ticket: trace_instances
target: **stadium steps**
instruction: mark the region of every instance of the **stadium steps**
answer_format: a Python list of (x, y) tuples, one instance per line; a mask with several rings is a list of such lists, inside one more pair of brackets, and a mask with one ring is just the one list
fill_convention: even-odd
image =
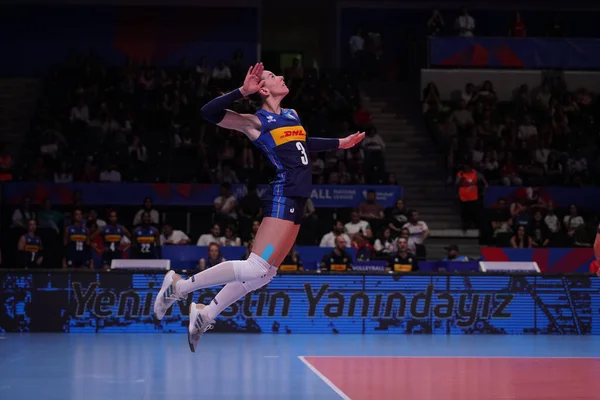
[(0, 141), (7, 143), (8, 151), (14, 159), (18, 158), (18, 154), (24, 139), (25, 135), (29, 128), (36, 104), (41, 86), (40, 80), (27, 78), (5, 78), (0, 80)]
[(399, 183), (403, 186), (405, 200), (408, 207), (417, 209), (431, 228), (436, 229), (448, 229), (460, 227), (460, 219), (452, 204), (456, 194), (445, 183), (445, 174), (439, 163), (436, 152), (432, 151), (433, 145), (429, 136), (423, 134), (420, 128), (412, 122), (410, 117), (402, 112), (402, 107), (392, 103), (390, 99), (397, 98), (399, 90), (394, 86), (384, 83), (369, 83), (361, 85), (361, 97), (366, 108), (371, 112), (373, 123), (386, 145), (386, 167), (389, 172), (395, 174)]
[(414, 115), (420, 115), (420, 111), (416, 108), (410, 90), (406, 87), (379, 82), (371, 82), (361, 84), (361, 93), (364, 105), (371, 113), (374, 124), (386, 145), (386, 166), (389, 172), (395, 174), (399, 183), (403, 186), (404, 198), (407, 207), (417, 209), (422, 218), (429, 226), (431, 233), (426, 245), (428, 253), (426, 258), (435, 260), (446, 256), (445, 246), (451, 243), (459, 245), (460, 253), (470, 258), (480, 258), (480, 247), (478, 241), (479, 232), (475, 229), (464, 232), (460, 229), (461, 223), (457, 205), (457, 197), (454, 188), (447, 185), (444, 164), (431, 139), (425, 132)]

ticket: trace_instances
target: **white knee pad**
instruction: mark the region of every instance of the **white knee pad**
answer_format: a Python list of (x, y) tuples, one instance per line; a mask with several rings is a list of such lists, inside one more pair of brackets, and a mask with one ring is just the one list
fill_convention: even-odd
[(278, 270), (277, 266), (272, 266), (270, 265), (265, 275), (257, 279), (249, 281), (242, 281), (241, 283), (244, 288), (249, 292), (251, 292), (261, 288), (271, 282), (276, 275)]
[(265, 277), (269, 271), (270, 267), (267, 261), (252, 252), (247, 260), (234, 262), (234, 271), (235, 279), (242, 283), (257, 280)]

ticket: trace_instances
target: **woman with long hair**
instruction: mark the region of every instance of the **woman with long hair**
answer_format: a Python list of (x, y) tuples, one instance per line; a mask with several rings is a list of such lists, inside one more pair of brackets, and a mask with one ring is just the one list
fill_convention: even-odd
[[(154, 314), (157, 319), (162, 319), (169, 308), (179, 299), (186, 298), (189, 293), (212, 286), (225, 285), (208, 306), (191, 303), (188, 339), (190, 350), (194, 352), (201, 335), (212, 326), (215, 317), (230, 305), (248, 293), (268, 284), (276, 274), (279, 266), (293, 245), (298, 234), (305, 204), (310, 195), (312, 187), (310, 152), (325, 152), (337, 149), (348, 149), (363, 141), (364, 133), (356, 133), (341, 139), (312, 138), (308, 137), (295, 110), (281, 108), (281, 102), (289, 91), (282, 77), (264, 69), (261, 62), (249, 68), (242, 87), (208, 102), (201, 110), (204, 118), (220, 127), (244, 133), (255, 146), (262, 151), (276, 170), (277, 178), (270, 184), (270, 188), (262, 199), (264, 217), (254, 240), (252, 252), (246, 261), (226, 261), (184, 280), (172, 271), (167, 273), (154, 305)], [(253, 95), (261, 107), (255, 114), (239, 114), (228, 109), (238, 100)]]

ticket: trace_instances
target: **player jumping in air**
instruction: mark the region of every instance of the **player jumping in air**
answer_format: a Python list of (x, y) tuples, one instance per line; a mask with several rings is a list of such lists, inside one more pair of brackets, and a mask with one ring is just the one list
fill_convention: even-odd
[[(363, 140), (364, 132), (356, 133), (341, 139), (329, 139), (308, 137), (296, 112), (292, 109), (282, 109), (280, 103), (289, 91), (282, 77), (265, 70), (261, 62), (249, 68), (242, 87), (212, 100), (201, 109), (205, 119), (221, 127), (242, 132), (261, 150), (276, 169), (277, 178), (270, 184), (271, 188), (262, 199), (265, 216), (256, 235), (251, 255), (245, 261), (226, 261), (184, 280), (172, 271), (166, 274), (160, 291), (154, 304), (154, 315), (159, 321), (176, 301), (187, 297), (188, 293), (216, 285), (225, 285), (208, 306), (192, 303), (190, 307), (190, 317), (188, 339), (191, 351), (195, 351), (201, 335), (212, 326), (215, 317), (241, 297), (269, 283), (276, 274), (279, 266), (295, 242), (300, 227), (305, 203), (311, 192), (311, 165), (309, 153), (324, 152), (339, 149), (349, 149)], [(235, 101), (251, 95), (259, 98), (261, 108), (254, 114), (239, 114), (228, 109)]]

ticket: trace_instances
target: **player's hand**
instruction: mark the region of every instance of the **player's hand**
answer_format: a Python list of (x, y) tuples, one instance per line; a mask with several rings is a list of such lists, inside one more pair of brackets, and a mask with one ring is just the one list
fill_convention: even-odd
[(350, 135), (346, 137), (339, 140), (339, 148), (342, 149), (348, 149), (353, 147), (364, 139), (366, 133), (362, 132), (357, 132), (355, 133)]
[(265, 82), (261, 78), (262, 72), (264, 71), (264, 67), (262, 63), (258, 63), (249, 68), (242, 87), (240, 90), (243, 96), (246, 97), (259, 91), (263, 86)]

